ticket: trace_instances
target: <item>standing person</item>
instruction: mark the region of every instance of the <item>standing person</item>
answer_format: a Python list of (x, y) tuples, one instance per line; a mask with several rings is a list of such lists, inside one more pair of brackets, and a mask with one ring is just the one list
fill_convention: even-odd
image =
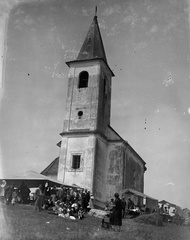
[(128, 199), (128, 209), (133, 209), (135, 205), (133, 201), (129, 198)]
[(57, 193), (57, 189), (55, 185), (51, 190), (51, 198), (54, 205), (55, 205), (56, 197)]
[(0, 187), (0, 202), (4, 202), (5, 200), (5, 193), (6, 181), (4, 180), (2, 180)]
[(82, 207), (85, 213), (86, 211), (87, 213), (87, 209), (89, 197), (87, 193), (87, 190), (84, 190), (82, 193), (82, 197), (81, 195), (82, 199)]
[(13, 207), (17, 201), (18, 193), (18, 189), (14, 189), (12, 195), (11, 205), (12, 203)]
[(57, 199), (61, 201), (63, 201), (64, 187), (62, 184), (60, 188), (57, 192)]
[(45, 196), (50, 197), (51, 195), (51, 190), (47, 181), (45, 184)]
[(36, 189), (35, 194), (35, 211), (39, 210), (39, 212), (40, 212), (42, 208), (43, 194), (43, 188), (41, 184), (40, 183), (39, 188)]
[(106, 206), (106, 210), (111, 211), (112, 211), (114, 206), (115, 206), (114, 201), (114, 200), (112, 197), (109, 203), (108, 201), (108, 204)]
[(89, 212), (91, 209), (94, 209), (94, 197), (91, 193), (90, 195), (89, 206), (88, 204), (89, 208)]
[(107, 203), (105, 210), (109, 211), (110, 217), (110, 224), (112, 227), (113, 223), (113, 216), (114, 218), (113, 213), (113, 208), (115, 207), (114, 200), (112, 197), (109, 203), (108, 201), (108, 205)]
[(123, 196), (121, 200), (122, 204), (122, 218), (126, 217), (125, 216), (126, 204), (127, 206), (125, 198)]
[(29, 200), (29, 198), (30, 190), (27, 186), (23, 180), (22, 183), (20, 187), (19, 188), (19, 193), (22, 201), (25, 205)]
[(80, 190), (82, 189), (78, 190), (78, 194), (77, 198), (79, 206), (82, 207), (82, 190)]
[(65, 204), (67, 197), (67, 191), (65, 187), (63, 186), (62, 200)]
[(8, 206), (11, 202), (12, 198), (12, 194), (14, 190), (14, 183), (13, 185), (6, 188), (5, 195), (6, 199), (6, 203)]
[(42, 209), (45, 210), (46, 206), (45, 204), (46, 200), (46, 198), (47, 194), (46, 196), (48, 186), (48, 182), (46, 182), (46, 183), (42, 185)]
[(91, 197), (90, 191), (87, 191), (86, 189), (86, 196), (87, 206), (89, 204)]
[(114, 195), (115, 198), (114, 203), (115, 206), (113, 208), (113, 230), (114, 230), (116, 231), (117, 229), (119, 232), (122, 225), (122, 202), (120, 198), (119, 199), (119, 195), (120, 194), (116, 193)]

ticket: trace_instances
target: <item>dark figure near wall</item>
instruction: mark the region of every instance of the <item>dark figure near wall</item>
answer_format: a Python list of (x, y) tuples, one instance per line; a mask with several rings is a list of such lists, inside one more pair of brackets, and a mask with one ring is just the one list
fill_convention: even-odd
[(122, 224), (122, 202), (120, 198), (119, 199), (119, 195), (120, 194), (116, 193), (114, 195), (115, 198), (114, 203), (115, 206), (113, 208), (113, 230), (116, 231), (120, 231)]
[(12, 194), (14, 190), (14, 184), (10, 186), (7, 186), (5, 190), (5, 195), (6, 203), (8, 206), (11, 202), (12, 198)]
[(128, 199), (128, 209), (133, 209), (135, 206), (134, 202), (129, 198)]
[(124, 197), (121, 199), (122, 205), (122, 218), (125, 218), (126, 204), (127, 206), (126, 201)]
[(29, 203), (30, 199), (29, 197), (30, 191), (30, 190), (26, 185), (24, 181), (23, 181), (20, 187), (19, 188), (19, 193), (22, 203), (27, 204), (25, 203)]

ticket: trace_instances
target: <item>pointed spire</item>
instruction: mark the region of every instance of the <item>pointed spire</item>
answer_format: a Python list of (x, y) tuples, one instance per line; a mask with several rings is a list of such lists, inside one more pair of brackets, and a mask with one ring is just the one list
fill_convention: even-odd
[(87, 34), (83, 44), (77, 58), (77, 60), (89, 60), (99, 58), (103, 59), (105, 62), (106, 64), (107, 62), (107, 60), (103, 44), (97, 18), (97, 7), (96, 5), (95, 11), (95, 15), (92, 23)]

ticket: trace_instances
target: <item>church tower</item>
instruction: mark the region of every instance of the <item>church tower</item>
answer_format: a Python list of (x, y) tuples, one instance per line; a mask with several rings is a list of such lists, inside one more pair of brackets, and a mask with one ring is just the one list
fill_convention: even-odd
[(108, 65), (100, 32), (97, 19), (97, 16), (95, 16), (85, 39), (81, 49), (76, 60), (65, 63), (69, 66), (69, 78), (68, 91), (66, 105), (66, 113), (63, 132), (84, 131), (97, 131), (101, 132), (105, 134), (105, 127), (110, 124), (111, 86), (111, 77), (114, 76)]
[(106, 56), (98, 24), (97, 16), (95, 16), (76, 60), (72, 61), (66, 62), (69, 68), (68, 91), (67, 94), (65, 115), (63, 131), (61, 134), (62, 137), (58, 171), (58, 180), (66, 184), (76, 184), (82, 187), (87, 188), (92, 191), (94, 182), (94, 170), (96, 153), (97, 135), (106, 136), (107, 132), (107, 127), (110, 123), (111, 97), (111, 79), (114, 75), (108, 65)]

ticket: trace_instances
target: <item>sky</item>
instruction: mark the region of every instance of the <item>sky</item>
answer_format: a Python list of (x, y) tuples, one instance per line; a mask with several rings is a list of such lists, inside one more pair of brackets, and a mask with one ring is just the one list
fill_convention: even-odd
[(65, 61), (75, 60), (94, 17), (95, 8), (96, 4), (98, 8), (98, 20), (108, 62), (115, 75), (112, 81), (111, 126), (130, 144), (146, 163), (147, 169), (145, 173), (145, 193), (160, 200), (164, 199), (185, 208), (190, 208), (190, 158), (190, 50), (190, 0), (116, 0), (85, 0), (81, 1), (73, 0), (35, 0), (18, 1), (10, 0), (6, 2), (1, 0), (0, 5), (8, 19), (3, 33), (5, 41), (3, 42), (5, 51), (4, 55), (0, 111), (0, 162), (2, 175), (19, 173), (31, 170), (40, 172), (58, 156), (60, 149), (56, 145), (61, 139), (60, 133), (62, 132), (67, 88), (68, 68)]

